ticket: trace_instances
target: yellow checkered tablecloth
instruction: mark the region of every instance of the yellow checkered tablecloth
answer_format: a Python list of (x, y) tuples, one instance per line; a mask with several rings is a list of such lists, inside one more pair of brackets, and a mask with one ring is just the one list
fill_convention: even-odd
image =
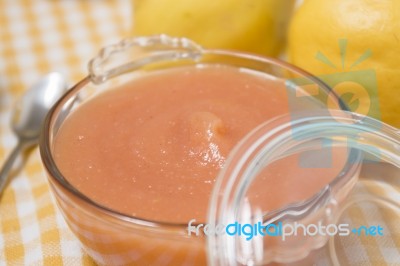
[[(0, 165), (16, 144), (16, 138), (10, 128), (10, 119), (13, 103), (22, 93), (47, 72), (56, 71), (63, 73), (72, 85), (87, 75), (87, 63), (101, 47), (114, 43), (127, 36), (132, 25), (132, 1), (124, 0), (114, 1), (42, 0), (0, 0)], [(30, 154), (24, 168), (14, 176), (3, 196), (0, 205), (0, 266), (5, 265), (95, 265), (94, 261), (83, 252), (78, 241), (71, 232), (62, 217), (51, 194), (41, 162), (38, 149), (36, 147)], [(381, 223), (388, 234), (381, 238), (361, 237), (351, 237), (335, 242), (340, 261), (344, 265), (400, 265), (400, 217), (374, 204), (366, 203), (348, 209), (345, 221), (357, 224), (374, 225)], [(400, 190), (373, 183), (370, 187), (367, 183), (357, 188), (359, 191), (372, 192), (389, 197), (400, 203)], [(381, 173), (389, 177), (393, 172)]]
[[(101, 47), (118, 41), (128, 36), (131, 25), (132, 1), (124, 0), (115, 1), (41, 0), (0, 0), (0, 7), (0, 162), (1, 166), (16, 143), (16, 139), (9, 125), (12, 107), (17, 98), (43, 75), (52, 71), (58, 71), (64, 74), (71, 86), (87, 74), (87, 63)], [(46, 177), (40, 159), (38, 148), (32, 151), (24, 168), (15, 176), (4, 193), (0, 206), (0, 265), (94, 265), (93, 261), (85, 254), (65, 223), (50, 193)]]

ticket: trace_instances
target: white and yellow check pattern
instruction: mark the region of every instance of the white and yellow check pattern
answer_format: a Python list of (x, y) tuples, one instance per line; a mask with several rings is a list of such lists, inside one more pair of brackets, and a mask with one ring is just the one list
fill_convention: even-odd
[[(14, 102), (20, 95), (43, 75), (52, 71), (61, 71), (72, 85), (87, 75), (87, 63), (101, 47), (114, 43), (129, 35), (132, 24), (132, 2), (127, 0), (112, 1), (44, 0), (0, 0), (0, 165), (17, 142), (9, 126), (12, 107)], [(66, 225), (51, 195), (44, 171), (40, 161), (38, 149), (32, 150), (24, 168), (16, 174), (4, 193), (0, 205), (0, 266), (5, 265), (95, 265), (94, 261), (83, 252), (78, 241)], [(400, 217), (389, 213), (385, 210), (369, 203), (348, 210), (351, 220), (357, 224), (372, 225), (384, 221), (388, 234), (381, 238), (350, 238), (335, 243), (342, 265), (400, 265)], [(394, 200), (400, 201), (398, 190), (374, 185), (370, 187), (366, 186), (359, 189), (374, 191), (379, 194), (388, 195)]]
[[(9, 125), (12, 107), (17, 98), (43, 75), (52, 71), (58, 71), (64, 74), (71, 86), (87, 74), (87, 63), (101, 47), (114, 43), (129, 35), (131, 24), (132, 3), (128, 0), (111, 1), (45, 0), (0, 0), (0, 7), (0, 166), (16, 143), (16, 139)], [(83, 252), (78, 242), (65, 223), (50, 193), (46, 177), (40, 159), (38, 147), (31, 152), (24, 168), (15, 176), (3, 195), (0, 206), (0, 265), (94, 265), (93, 261)]]

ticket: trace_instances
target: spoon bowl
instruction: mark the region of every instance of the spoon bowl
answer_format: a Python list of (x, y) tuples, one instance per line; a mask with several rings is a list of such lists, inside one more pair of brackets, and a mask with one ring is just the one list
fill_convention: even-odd
[(18, 139), (18, 143), (9, 156), (0, 172), (0, 198), (7, 183), (10, 170), (11, 170), (15, 160), (22, 151), (37, 144), (43, 123), (48, 112), (54, 104), (63, 94), (67, 88), (65, 79), (60, 73), (52, 72), (43, 77), (41, 80), (36, 83), (17, 101), (12, 117), (12, 128)]

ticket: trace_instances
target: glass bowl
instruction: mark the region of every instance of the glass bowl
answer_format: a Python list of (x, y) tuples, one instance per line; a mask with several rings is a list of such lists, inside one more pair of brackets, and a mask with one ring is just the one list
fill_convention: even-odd
[[(269, 75), (283, 80), (286, 86), (290, 109), (290, 119), (297, 119), (315, 113), (316, 111), (330, 113), (326, 105), (339, 110), (346, 107), (330, 88), (318, 79), (306, 72), (280, 60), (232, 51), (220, 50), (206, 50), (186, 38), (172, 38), (161, 34), (161, 36), (140, 37), (124, 40), (117, 44), (106, 47), (89, 63), (89, 75), (71, 88), (58, 102), (48, 114), (40, 141), (40, 150), (43, 163), (47, 172), (51, 189), (68, 225), (80, 241), (85, 250), (99, 265), (203, 265), (207, 263), (206, 235), (202, 234), (196, 237), (188, 234), (188, 224), (178, 224), (142, 219), (113, 210), (94, 201), (73, 186), (58, 168), (53, 153), (54, 142), (60, 127), (68, 116), (79, 106), (103, 91), (111, 89), (147, 74), (174, 68), (178, 69), (187, 66), (226, 65)], [(343, 189), (335, 197), (339, 202), (353, 186), (359, 172), (359, 162), (361, 158), (359, 152), (350, 152), (349, 158), (336, 178), (332, 181), (332, 185), (340, 184)], [(321, 200), (321, 195), (331, 186), (328, 184), (324, 190), (297, 205), (298, 210), (303, 210), (301, 216), (319, 220), (325, 218), (321, 211), (331, 202)], [(301, 242), (298, 242), (285, 252), (292, 259), (301, 247)], [(319, 246), (327, 240), (316, 239), (314, 246)], [(289, 206), (282, 206), (275, 211), (279, 212)], [(311, 97), (306, 91), (311, 88), (313, 92)]]

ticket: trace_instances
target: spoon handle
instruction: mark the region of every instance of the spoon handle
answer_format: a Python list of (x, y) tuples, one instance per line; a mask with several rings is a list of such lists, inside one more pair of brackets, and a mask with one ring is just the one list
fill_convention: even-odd
[(23, 145), (20, 140), (17, 145), (8, 157), (5, 163), (0, 172), (0, 200), (7, 183), (7, 182), (9, 178), (9, 173), (17, 157), (21, 152), (23, 149), (24, 145)]

